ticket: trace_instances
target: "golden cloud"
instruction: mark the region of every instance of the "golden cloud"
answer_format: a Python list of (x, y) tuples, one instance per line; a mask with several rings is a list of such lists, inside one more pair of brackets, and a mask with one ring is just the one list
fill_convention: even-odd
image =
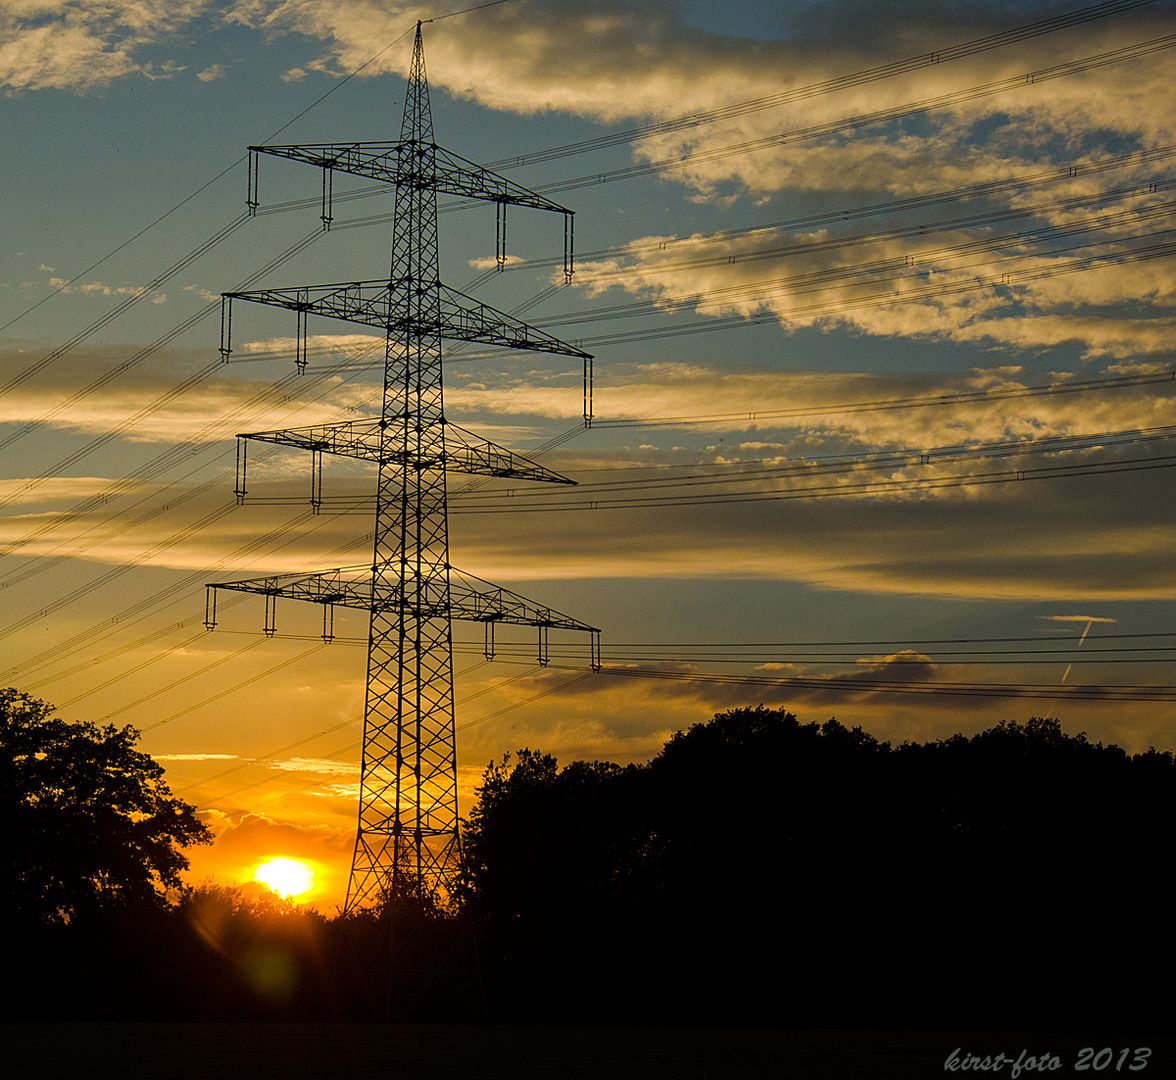
[(170, 36), (209, 7), (209, 0), (117, 0), (101, 4), (62, 0), (18, 0), (0, 9), (0, 85), (15, 91), (47, 89), (92, 90), (133, 73), (155, 78), (168, 77), (183, 69), (169, 61), (157, 68), (139, 63), (133, 56), (140, 47)]

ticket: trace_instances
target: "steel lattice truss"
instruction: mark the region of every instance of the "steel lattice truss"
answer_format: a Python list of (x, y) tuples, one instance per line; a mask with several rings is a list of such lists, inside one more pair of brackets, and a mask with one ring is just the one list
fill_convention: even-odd
[[(326, 424), (269, 432), (251, 433), (243, 438), (289, 446), (310, 451), (385, 463), (405, 468), (439, 469), (469, 474), (570, 484), (575, 482), (541, 466), (512, 451), (480, 438), (454, 424), (446, 423), (442, 441), (435, 454), (418, 457), (410, 446), (390, 445), (386, 435), (387, 421), (383, 419), (366, 419), (335, 424)], [(243, 477), (239, 477), (238, 495), (244, 497)]]
[[(370, 566), (338, 568), (302, 574), (282, 574), (214, 585), (214, 589), (236, 590), (311, 602), (331, 607), (338, 606), (386, 612), (396, 611), (430, 616), (448, 613), (453, 617), (474, 622), (499, 623), (596, 632), (594, 628), (552, 609), (538, 605), (522, 596), (451, 567), (447, 589), (438, 585), (414, 595), (408, 582), (378, 582), (373, 579)], [(210, 609), (208, 621), (213, 621), (216, 612)]]
[(540, 195), (438, 146), (422, 148), (404, 140), (397, 142), (378, 142), (249, 147), (249, 151), (269, 154), (315, 165), (322, 168), (405, 186), (428, 186), (435, 192), (570, 214), (567, 209)]
[(215, 589), (253, 592), (266, 596), (266, 633), (274, 633), (273, 612), (278, 597), (322, 604), (327, 638), (334, 606), (365, 609), (370, 621), (358, 832), (345, 912), (385, 896), (428, 895), (445, 900), (458, 866), (459, 845), (452, 659), (452, 619), (484, 623), (487, 656), (493, 656), (493, 627), (500, 623), (538, 627), (540, 663), (545, 662), (549, 628), (589, 632), (597, 666), (599, 630), (450, 567), (445, 477), (448, 472), (562, 483), (572, 481), (449, 423), (444, 417), (441, 342), (457, 340), (592, 359), (589, 354), (441, 284), (438, 270), (437, 193), (497, 202), (501, 259), (507, 204), (559, 212), (565, 216), (565, 270), (570, 274), (571, 211), (434, 145), (421, 35), (418, 24), (400, 142), (251, 147), (249, 205), (256, 207), (257, 154), (270, 154), (323, 168), (324, 224), (329, 222), (330, 177), (335, 170), (390, 183), (396, 187), (391, 269), (388, 279), (224, 294), (221, 351), (227, 357), (231, 349), (231, 302), (237, 299), (296, 311), (300, 365), (305, 362), (306, 317), (311, 314), (381, 328), (386, 338), (382, 411), (378, 418), (243, 435), (250, 439), (378, 463), (375, 540), (371, 567), (343, 568), (211, 584), (207, 626), (215, 625)]
[(231, 352), (231, 300), (240, 299), (299, 312), (299, 340), (305, 339), (305, 315), (310, 314), (381, 328), (388, 334), (411, 338), (427, 336), (532, 351), (548, 352), (591, 359), (591, 355), (440, 283), (435, 283), (436, 303), (423, 308), (417, 302), (417, 282), (411, 278), (386, 282), (373, 280), (221, 294), (225, 299), (221, 353), (226, 359)]

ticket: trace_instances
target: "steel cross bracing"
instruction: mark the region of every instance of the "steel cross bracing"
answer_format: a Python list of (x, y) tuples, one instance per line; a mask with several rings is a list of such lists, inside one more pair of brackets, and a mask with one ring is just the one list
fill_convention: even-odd
[[(282, 574), (217, 585), (213, 588), (259, 593), (267, 596), (291, 598), (325, 605), (384, 611), (409, 609), (422, 614), (446, 614), (469, 621), (597, 632), (594, 628), (552, 609), (540, 606), (522, 596), (451, 567), (446, 595), (436, 592), (431, 601), (408, 598), (403, 584), (374, 583), (369, 566), (339, 568), (302, 574)], [(215, 624), (215, 598), (211, 595), (205, 621)]]
[[(337, 171), (400, 185), (429, 184), (438, 193), (482, 199), (571, 214), (565, 207), (438, 146), (431, 146), (428, 155), (403, 142), (308, 144), (293, 146), (250, 146), (250, 154), (264, 153), (312, 164), (331, 171)], [(256, 184), (257, 169), (256, 158), (251, 165), (251, 183)], [(332, 184), (328, 179), (323, 187), (329, 196)]]
[[(266, 596), (266, 633), (272, 633), (276, 598), (299, 599), (324, 606), (324, 637), (329, 637), (334, 605), (368, 610), (369, 639), (358, 831), (345, 912), (384, 897), (411, 894), (445, 900), (458, 867), (459, 837), (452, 663), (452, 619), (484, 623), (487, 656), (493, 656), (493, 627), (500, 622), (539, 628), (539, 662), (545, 662), (549, 628), (589, 632), (594, 666), (599, 666), (599, 630), (450, 567), (448, 544), (446, 473), (457, 472), (560, 483), (572, 481), (448, 423), (443, 409), (442, 340), (470, 341), (591, 359), (589, 354), (441, 284), (438, 267), (437, 192), (499, 203), (498, 251), (503, 258), (506, 204), (559, 212), (565, 215), (565, 270), (571, 274), (571, 211), (434, 145), (421, 35), (418, 24), (400, 141), (251, 148), (248, 202), (256, 208), (257, 155), (265, 153), (323, 167), (324, 223), (329, 222), (330, 174), (338, 170), (395, 185), (391, 270), (388, 279), (225, 294), (221, 349), (230, 352), (232, 299), (295, 310), (302, 344), (308, 314), (379, 327), (386, 336), (382, 409), (377, 418), (240, 436), (310, 450), (316, 462), (325, 453), (377, 462), (375, 541), (371, 566), (212, 584), (206, 624), (215, 626), (215, 589), (255, 592)], [(243, 471), (236, 492), (244, 497)]]
[[(437, 453), (429, 457), (415, 457), (411, 450), (388, 445), (384, 433), (386, 425), (382, 418), (360, 420), (249, 434), (241, 438), (300, 448), (317, 453), (327, 453), (406, 467), (441, 469), (469, 474), (542, 481), (573, 485), (574, 481), (530, 461), (520, 454), (478, 437), (452, 423), (446, 423), (442, 443)], [(240, 501), (246, 495), (244, 454), (240, 458), (236, 492)]]
[(289, 309), (298, 313), (299, 357), (303, 356), (306, 331), (305, 315), (311, 314), (379, 328), (401, 337), (425, 336), (592, 359), (590, 355), (510, 316), (437, 282), (431, 283), (435, 298), (429, 305), (418, 304), (418, 281), (411, 279), (339, 283), (223, 294), (222, 341), (220, 351), (226, 359), (231, 353), (231, 302), (236, 299)]

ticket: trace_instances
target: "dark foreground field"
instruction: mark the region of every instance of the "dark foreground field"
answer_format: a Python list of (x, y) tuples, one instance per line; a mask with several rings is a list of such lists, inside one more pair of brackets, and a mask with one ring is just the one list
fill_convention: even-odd
[[(135, 1080), (148, 1077), (172, 1080), (302, 1078), (349, 1080), (452, 1077), (533, 1078), (707, 1078), (782, 1077), (817, 1080), (845, 1077), (866, 1080), (905, 1080), (966, 1075), (1033, 1078), (1116, 1074), (1158, 1078), (1176, 1076), (1176, 1038), (1127, 1033), (1089, 1035), (991, 1031), (931, 1032), (909, 1031), (606, 1027), (556, 1027), (413, 1025), (112, 1023), (108, 1024), (0, 1024), (0, 1075), (7, 1077)], [(952, 1069), (949, 1060), (955, 1050), (961, 1069)], [(980, 1056), (975, 1063), (965, 1061), (968, 1053)]]

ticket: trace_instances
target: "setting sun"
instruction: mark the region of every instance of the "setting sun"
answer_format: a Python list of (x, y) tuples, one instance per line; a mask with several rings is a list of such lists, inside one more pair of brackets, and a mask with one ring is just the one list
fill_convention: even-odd
[(290, 898), (299, 896), (309, 891), (314, 885), (315, 872), (308, 863), (288, 858), (275, 858), (266, 860), (258, 865), (254, 873), (254, 880), (263, 883), (275, 892), (284, 897)]

